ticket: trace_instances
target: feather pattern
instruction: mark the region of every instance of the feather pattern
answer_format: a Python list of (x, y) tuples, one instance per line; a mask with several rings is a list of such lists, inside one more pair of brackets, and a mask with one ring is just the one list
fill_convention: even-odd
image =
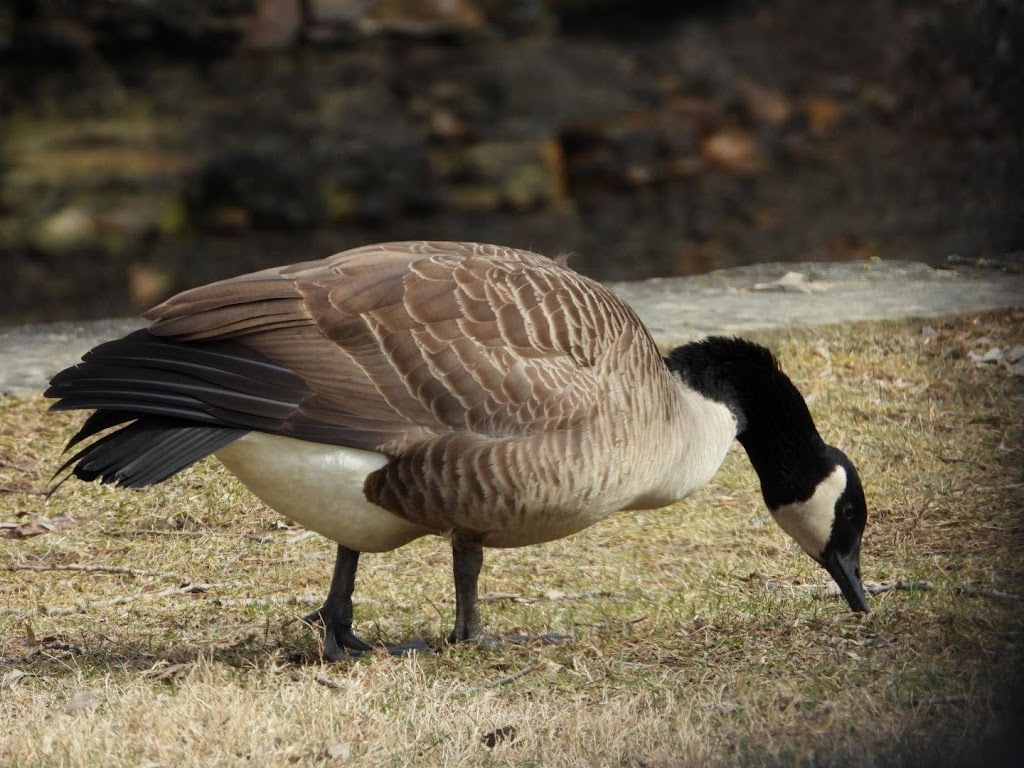
[[(493, 546), (512, 546), (564, 536), (623, 508), (654, 507), (686, 496), (714, 473), (736, 431), (729, 409), (689, 390), (667, 369), (644, 325), (626, 304), (598, 284), (539, 255), (515, 249), (470, 243), (406, 242), (357, 248), (322, 260), (266, 270), (183, 292), (146, 313), (151, 327), (90, 352), (81, 365), (55, 376), (47, 395), (61, 398), (55, 408), (93, 408), (181, 420), (180, 428), (201, 425), (262, 432), (381, 453), (390, 460), (365, 479), (366, 499), (428, 531), (471, 531)], [(161, 475), (172, 457), (195, 458), (154, 443)], [(139, 440), (138, 429), (125, 435), (127, 442)], [(103, 416), (91, 426), (101, 427), (114, 417)]]
[(624, 332), (636, 334), (653, 349), (645, 330), (630, 308), (599, 285), (540, 256), (525, 251), (462, 243), (398, 243), (355, 249), (324, 260), (257, 273), (185, 292), (147, 313), (152, 334), (186, 340), (236, 339), (295, 373), (315, 391), (319, 409), (357, 410), (360, 414), (414, 427), (415, 438), (425, 429), (441, 434), (456, 428), (492, 435), (535, 434), (583, 422), (591, 415), (598, 384), (594, 366)]

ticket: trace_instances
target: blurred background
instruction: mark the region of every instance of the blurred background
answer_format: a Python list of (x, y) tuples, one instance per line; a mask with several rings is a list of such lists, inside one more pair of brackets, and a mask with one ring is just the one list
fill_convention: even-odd
[(949, 255), (990, 258), (1024, 249), (1024, 3), (1014, 0), (720, 0), (3, 0), (0, 11), (0, 323), (130, 315), (183, 288), (274, 264), (319, 258), (354, 245), (401, 238), (470, 239), (572, 255), (571, 266), (601, 280), (687, 274), (764, 261), (847, 260), (876, 256), (943, 263)]

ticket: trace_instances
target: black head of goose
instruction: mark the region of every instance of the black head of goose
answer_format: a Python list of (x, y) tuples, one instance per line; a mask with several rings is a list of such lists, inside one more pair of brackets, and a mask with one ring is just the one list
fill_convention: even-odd
[(309, 619), (324, 625), (326, 658), (341, 658), (371, 647), (352, 632), (352, 596), (359, 553), (388, 551), (429, 533), (451, 537), (457, 607), (451, 642), (483, 636), (476, 592), (483, 547), (517, 547), (567, 536), (624, 509), (656, 509), (683, 498), (711, 479), (735, 437), (742, 443), (760, 479), (764, 499), (779, 525), (835, 578), (853, 611), (868, 611), (859, 573), (860, 544), (867, 509), (857, 472), (847, 457), (821, 439), (801, 395), (765, 348), (739, 339), (712, 338), (678, 347), (663, 359), (633, 309), (602, 286), (544, 257), (520, 250), (472, 243), (404, 242), (357, 248), (320, 260), (260, 271), (183, 292), (146, 313), (150, 327), (96, 347), (77, 365), (55, 375), (47, 391), (55, 410), (94, 410), (68, 447), (105, 431), (61, 466), (79, 478), (137, 488), (162, 481), (211, 453), (271, 508), (339, 544), (334, 574), (327, 600)]

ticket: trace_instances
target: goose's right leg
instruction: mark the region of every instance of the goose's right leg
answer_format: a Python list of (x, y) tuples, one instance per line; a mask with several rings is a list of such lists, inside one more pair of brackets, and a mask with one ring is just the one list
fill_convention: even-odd
[(481, 640), (484, 636), (478, 601), (478, 581), (482, 565), (483, 555), (482, 547), (477, 537), (454, 534), (452, 540), (453, 562), (453, 571), (455, 587), (456, 611), (454, 627), (448, 638), (448, 643), (455, 643), (471, 640)]
[(452, 644), (467, 641), (473, 641), (484, 647), (496, 647), (507, 641), (515, 643), (527, 643), (537, 641), (548, 643), (557, 643), (572, 640), (572, 636), (553, 633), (533, 636), (518, 634), (502, 638), (485, 635), (479, 608), (478, 583), (483, 560), (483, 551), (479, 536), (454, 533), (452, 538), (453, 564), (456, 604), (455, 623), (447, 641)]
[(352, 601), (359, 552), (339, 545), (331, 584), (328, 595), (322, 607), (305, 617), (304, 621), (311, 625), (319, 623), (323, 626), (323, 657), (330, 661), (338, 661), (350, 659), (374, 648), (352, 631), (353, 610)]

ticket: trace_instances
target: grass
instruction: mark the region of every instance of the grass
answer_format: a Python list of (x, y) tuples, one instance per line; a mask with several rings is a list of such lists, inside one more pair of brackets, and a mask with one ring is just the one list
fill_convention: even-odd
[[(1012, 765), (1010, 729), (1018, 713), (1024, 602), (1024, 483), (1024, 381), (1000, 367), (977, 365), (968, 353), (1024, 344), (1024, 311), (935, 320), (799, 330), (766, 337), (810, 402), (822, 435), (848, 452), (861, 468), (871, 512), (861, 568), (869, 581), (929, 582), (930, 588), (894, 590), (869, 598), (874, 612), (863, 618), (820, 592), (828, 577), (772, 523), (758, 495), (756, 477), (738, 447), (708, 487), (670, 509), (622, 515), (571, 538), (528, 549), (487, 552), (482, 580), (486, 624), (492, 633), (572, 632), (567, 643), (443, 648), (436, 654), (392, 658), (378, 652), (354, 663), (322, 665), (315, 634), (294, 620), (326, 593), (333, 547), (282, 523), (214, 462), (205, 462), (158, 488), (136, 493), (70, 482), (47, 501), (39, 495), (80, 415), (46, 414), (43, 400), (0, 399), (0, 523), (19, 524), (28, 538), (4, 538), (0, 557), (0, 764), (13, 766), (588, 765)], [(394, 643), (423, 636), (440, 641), (453, 617), (449, 551), (443, 540), (427, 538), (390, 554), (363, 557), (357, 586), (356, 627), (367, 638)]]

